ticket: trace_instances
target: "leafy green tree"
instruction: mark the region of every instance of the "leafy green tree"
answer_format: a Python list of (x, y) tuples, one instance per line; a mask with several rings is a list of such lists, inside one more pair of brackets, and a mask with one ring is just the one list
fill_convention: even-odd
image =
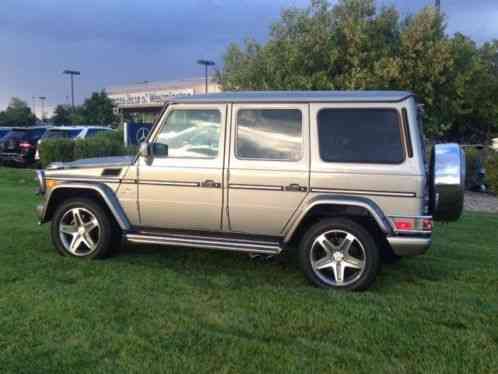
[(225, 55), (223, 69), (218, 72), (218, 79), (224, 90), (279, 90), (302, 89), (308, 90), (327, 89), (400, 89), (414, 91), (425, 106), (427, 134), (433, 138), (472, 139), (476, 141), (489, 138), (490, 134), (496, 132), (498, 103), (497, 42), (486, 43), (479, 49), (472, 40), (459, 34), (451, 38), (445, 34), (445, 18), (432, 7), (427, 7), (414, 15), (402, 18), (393, 6), (376, 8), (374, 0), (339, 0), (333, 7), (327, 0), (313, 0), (307, 9), (290, 8), (283, 11), (281, 19), (272, 26), (268, 43), (259, 44), (249, 38), (242, 46), (234, 44), (229, 46)]
[(54, 114), (51, 120), (55, 126), (68, 125), (72, 124), (71, 114), (72, 112), (71, 108), (67, 105), (57, 105), (54, 111)]
[(27, 103), (20, 99), (15, 97), (13, 97), (5, 111), (0, 112), (0, 126), (33, 126), (36, 122), (36, 116), (32, 112), (30, 108)]
[(113, 104), (112, 100), (108, 97), (105, 91), (93, 93), (90, 98), (86, 99), (81, 110), (82, 115), (87, 124), (96, 124), (105, 126), (109, 126), (117, 122), (118, 119), (113, 110)]

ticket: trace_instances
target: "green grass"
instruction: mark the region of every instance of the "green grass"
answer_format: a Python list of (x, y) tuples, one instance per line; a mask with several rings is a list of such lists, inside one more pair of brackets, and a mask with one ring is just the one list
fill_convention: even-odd
[(70, 373), (175, 372), (230, 372), (447, 373), (498, 373), (498, 216), (467, 214), (457, 224), (436, 225), (433, 247), (426, 256), (404, 260), (398, 265), (385, 266), (374, 287), (368, 292), (355, 294), (320, 290), (309, 286), (296, 266), (283, 261), (259, 264), (242, 255), (196, 250), (132, 247), (105, 261), (79, 261), (57, 255), (49, 240), (47, 225), (38, 226), (33, 211), (36, 201), (31, 171), (0, 169), (0, 372)]

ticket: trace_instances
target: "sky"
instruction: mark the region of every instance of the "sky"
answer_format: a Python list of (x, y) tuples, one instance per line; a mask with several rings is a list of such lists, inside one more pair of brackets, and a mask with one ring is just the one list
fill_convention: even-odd
[[(212, 59), (219, 65), (228, 44), (232, 42), (240, 43), (248, 36), (262, 42), (267, 38), (270, 25), (278, 19), (282, 8), (290, 6), (306, 7), (310, 0), (2, 0), (2, 11), (0, 15), (0, 110), (4, 109), (13, 95), (33, 104), (33, 97), (46, 96), (48, 107), (70, 102), (69, 78), (61, 73), (66, 69), (80, 70), (82, 75), (75, 80), (76, 103), (80, 103), (94, 91), (111, 86), (131, 84), (146, 81), (166, 81), (202, 76), (202, 71), (195, 61), (201, 58)], [(441, 0), (442, 7), (448, 18), (448, 33), (462, 32), (480, 43), (498, 37), (498, 0)], [(413, 13), (427, 5), (432, 4), (434, 0), (378, 0), (377, 4), (395, 4), (402, 15)]]

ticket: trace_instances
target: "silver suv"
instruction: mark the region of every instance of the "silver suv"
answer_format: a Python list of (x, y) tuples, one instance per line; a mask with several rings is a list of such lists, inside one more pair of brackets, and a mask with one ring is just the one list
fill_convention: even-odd
[(459, 218), (463, 206), (464, 155), (457, 144), (434, 145), (430, 162), (426, 162), (421, 122), (414, 95), (408, 92), (378, 91), (328, 92), (239, 92), (175, 98), (168, 103), (137, 157), (106, 158), (54, 164), (38, 175), (43, 202), (38, 208), (40, 222), (52, 221), (51, 232), (54, 245), (61, 254), (85, 258), (101, 258), (120, 245), (122, 239), (128, 242), (181, 247), (191, 247), (275, 255), (285, 251), (295, 251), (301, 267), (308, 279), (317, 286), (361, 291), (371, 285), (379, 271), (381, 262), (425, 253), (430, 245), (433, 220), (453, 221)]

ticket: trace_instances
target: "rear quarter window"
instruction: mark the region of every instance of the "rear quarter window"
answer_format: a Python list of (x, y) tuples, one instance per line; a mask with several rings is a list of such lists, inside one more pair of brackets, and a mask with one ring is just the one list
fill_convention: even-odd
[(398, 164), (404, 161), (405, 156), (401, 133), (400, 118), (398, 111), (394, 109), (323, 109), (319, 111), (317, 121), (318, 125), (319, 151), (321, 159), (326, 162), (370, 163), (387, 164)]

